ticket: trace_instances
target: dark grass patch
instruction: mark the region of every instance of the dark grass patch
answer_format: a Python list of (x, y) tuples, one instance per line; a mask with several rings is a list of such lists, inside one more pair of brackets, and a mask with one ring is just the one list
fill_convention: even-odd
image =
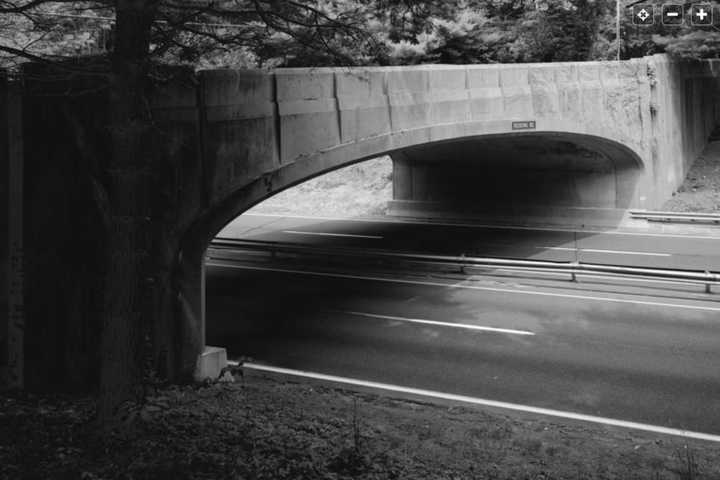
[(3, 395), (0, 400), (0, 479), (340, 479), (684, 479), (720, 479), (720, 448), (714, 444), (578, 423), (561, 423), (544, 418), (455, 405), (432, 404), (293, 382), (252, 373), (241, 383), (166, 388), (150, 399), (121, 429), (101, 435), (93, 428), (94, 399), (62, 396)]

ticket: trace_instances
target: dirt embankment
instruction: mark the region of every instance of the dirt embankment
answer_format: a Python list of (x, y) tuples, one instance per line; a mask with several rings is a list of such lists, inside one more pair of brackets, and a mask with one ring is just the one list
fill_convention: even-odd
[(715, 141), (710, 143), (696, 160), (687, 175), (683, 183), (673, 195), (673, 197), (664, 204), (660, 210), (680, 212), (697, 212), (720, 213), (720, 141)]
[(272, 197), (253, 208), (247, 213), (264, 214), (295, 215), (324, 216), (332, 217), (339, 216), (345, 217), (358, 216), (385, 215), (387, 210), (387, 202), (392, 199), (392, 163), (389, 157), (379, 157), (331, 172), (288, 189)]

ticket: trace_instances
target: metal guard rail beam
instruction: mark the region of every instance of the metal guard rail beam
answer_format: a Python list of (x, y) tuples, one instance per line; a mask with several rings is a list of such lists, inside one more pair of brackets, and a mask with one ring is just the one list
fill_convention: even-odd
[(696, 212), (673, 212), (657, 211), (631, 210), (630, 214), (632, 218), (643, 218), (649, 221), (669, 221), (698, 222), (716, 223), (720, 224), (720, 214)]
[(473, 266), (503, 267), (531, 271), (559, 271), (569, 273), (574, 281), (576, 274), (589, 273), (648, 278), (660, 278), (685, 282), (704, 284), (707, 292), (711, 293), (711, 286), (720, 283), (720, 274), (708, 271), (669, 270), (665, 269), (630, 267), (612, 265), (590, 264), (578, 262), (565, 262), (509, 259), (505, 258), (432, 255), (392, 252), (380, 250), (363, 251), (340, 248), (322, 248), (292, 243), (229, 239), (217, 237), (211, 243), (211, 247), (230, 247), (251, 250), (269, 251), (273, 253), (284, 253), (334, 255), (378, 259), (395, 259), (419, 262), (458, 265), (462, 267)]

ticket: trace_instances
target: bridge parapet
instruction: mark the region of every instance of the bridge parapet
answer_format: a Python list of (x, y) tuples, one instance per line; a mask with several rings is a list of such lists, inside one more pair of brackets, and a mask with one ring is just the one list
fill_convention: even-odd
[[(319, 69), (284, 69), (266, 73), (274, 79), (276, 89), (273, 101), (277, 102), (280, 151), (279, 160), (284, 163), (348, 143), (420, 129), (427, 129), (428, 141), (442, 140), (447, 129), (437, 128), (448, 124), (465, 127), (467, 135), (512, 132), (512, 121), (535, 120), (537, 130), (564, 131), (569, 128), (578, 133), (596, 134), (641, 146), (642, 132), (637, 128), (641, 103), (649, 101), (649, 92), (639, 91), (648, 86), (642, 75), (644, 60), (619, 63), (614, 62), (546, 64), (396, 67)], [(259, 75), (254, 72), (240, 75)], [(211, 90), (215, 85), (206, 84)]]
[[(213, 192), (218, 199), (251, 178), (257, 178), (284, 166), (316, 160), (314, 169), (329, 170), (338, 164), (400, 150), (413, 146), (476, 136), (518, 133), (513, 122), (525, 122), (535, 133), (584, 135), (612, 141), (631, 149), (641, 159), (646, 175), (656, 183), (657, 168), (675, 170), (660, 187), (658, 198), (666, 195), (681, 180), (687, 164), (680, 168), (664, 164), (673, 162), (668, 151), (691, 155), (715, 117), (703, 110), (702, 127), (683, 137), (681, 148), (663, 143), (680, 117), (693, 117), (693, 113), (669, 89), (682, 88), (686, 82), (714, 73), (712, 65), (686, 69), (660, 55), (621, 62), (572, 62), (545, 64), (479, 65), (431, 65), (396, 67), (279, 69), (271, 71), (209, 71), (201, 73), (201, 105), (207, 125), (205, 143), (206, 158), (215, 173)], [(640, 195), (635, 205), (648, 207), (656, 201), (647, 195)]]

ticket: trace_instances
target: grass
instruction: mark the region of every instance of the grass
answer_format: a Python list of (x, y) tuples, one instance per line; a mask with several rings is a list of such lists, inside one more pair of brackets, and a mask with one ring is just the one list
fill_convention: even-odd
[(241, 479), (517, 479), (521, 480), (596, 479), (720, 479), (720, 445), (575, 422), (561, 423), (547, 418), (465, 406), (420, 402), (346, 390), (319, 384), (300, 384), (277, 377), (247, 373), (244, 382), (165, 388), (149, 400), (136, 418), (121, 431), (100, 438), (86, 427), (92, 415), (93, 399), (73, 397), (0, 396), (0, 478), (7, 479)]

